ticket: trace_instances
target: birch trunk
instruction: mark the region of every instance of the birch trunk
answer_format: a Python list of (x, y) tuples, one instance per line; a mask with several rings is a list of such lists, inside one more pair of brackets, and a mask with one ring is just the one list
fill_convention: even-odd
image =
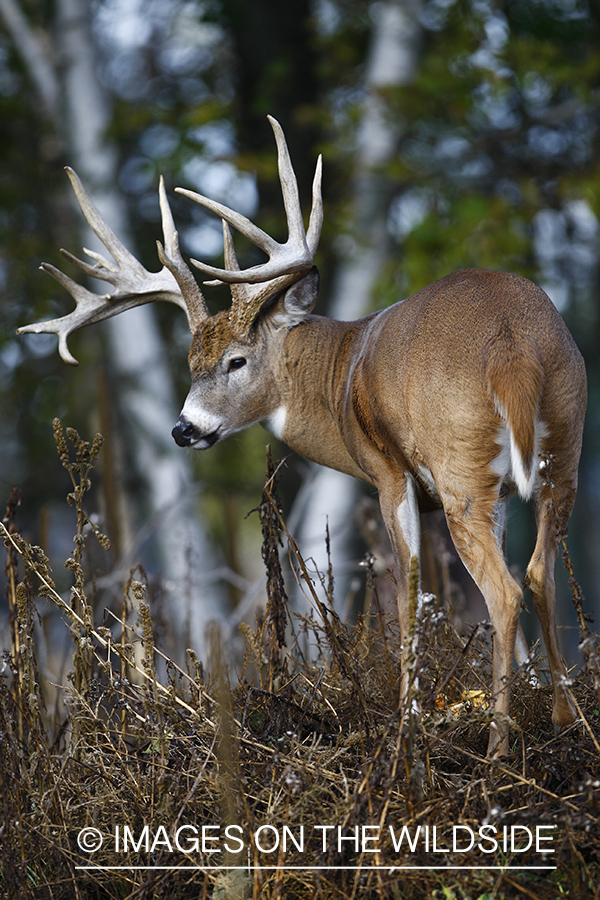
[[(210, 598), (198, 587), (216, 558), (193, 508), (192, 476), (188, 459), (173, 442), (170, 433), (178, 414), (171, 378), (152, 306), (142, 306), (105, 322), (111, 375), (118, 388), (118, 429), (121, 445), (127, 447), (127, 465), (131, 464), (143, 484), (145, 496), (125, 497), (127, 504), (134, 506), (133, 516), (123, 509), (121, 518), (149, 522), (157, 558), (156, 568), (164, 574), (171, 595), (178, 598), (176, 606), (182, 618), (187, 600), (193, 609), (188, 618), (195, 626), (194, 640), (200, 642), (205, 624), (224, 607), (213, 583)], [(133, 248), (123, 200), (118, 190), (118, 157), (115, 145), (106, 137), (111, 115), (110, 101), (97, 76), (95, 48), (92, 35), (92, 14), (89, 0), (56, 0), (55, 61), (51, 60), (15, 0), (0, 0), (0, 14), (26, 65), (45, 112), (65, 144), (70, 164), (78, 173), (103, 216), (126, 246)], [(130, 532), (120, 560), (124, 568), (138, 562), (139, 545)], [(88, 229), (84, 244), (107, 254)]]
[[(375, 18), (371, 42), (362, 112), (357, 138), (355, 173), (352, 185), (354, 225), (352, 251), (339, 265), (328, 312), (334, 318), (351, 321), (370, 312), (373, 291), (389, 250), (387, 227), (387, 183), (383, 168), (393, 159), (401, 133), (401, 122), (390, 120), (382, 90), (388, 87), (407, 85), (413, 81), (417, 73), (421, 27), (418, 21), (420, 3), (415, 0), (389, 0), (372, 5)], [(328, 564), (325, 543), (325, 531), (328, 523), (331, 539), (331, 557), (336, 575), (336, 605), (341, 612), (352, 572), (356, 565), (352, 558), (350, 540), (357, 528), (355, 516), (360, 487), (354, 479), (336, 471), (312, 465), (291, 516), (301, 521), (297, 538), (303, 555), (313, 560), (319, 572), (326, 573)], [(297, 608), (306, 609), (306, 600), (299, 594), (295, 599)]]

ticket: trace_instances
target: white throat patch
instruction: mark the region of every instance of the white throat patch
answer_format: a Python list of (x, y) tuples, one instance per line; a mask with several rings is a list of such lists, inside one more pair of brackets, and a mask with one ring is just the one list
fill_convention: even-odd
[(264, 423), (265, 428), (278, 439), (283, 439), (283, 435), (285, 428), (287, 417), (287, 408), (283, 405), (281, 405), (268, 416)]

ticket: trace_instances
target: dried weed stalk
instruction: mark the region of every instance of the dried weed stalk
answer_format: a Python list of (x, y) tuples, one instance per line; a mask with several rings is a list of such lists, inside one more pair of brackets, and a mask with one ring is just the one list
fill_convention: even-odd
[[(436, 598), (418, 595), (418, 578), (414, 578), (410, 705), (405, 709), (397, 702), (402, 652), (395, 620), (384, 618), (377, 604), (352, 627), (341, 622), (331, 608), (331, 577), (320, 596), (286, 527), (276, 495), (275, 466), (270, 465), (261, 508), (267, 572), (266, 614), (255, 629), (245, 628), (249, 659), (232, 685), (227, 657), (218, 632), (211, 635), (208, 671), (190, 649), (184, 671), (157, 648), (142, 582), (132, 575), (125, 594), (137, 595), (140, 631), (127, 626), (122, 615), (108, 612), (103, 625), (96, 624), (84, 577), (85, 541), (94, 530), (82, 506), (98, 447), (56, 427), (58, 450), (73, 482), (72, 500), (77, 516), (71, 597), (66, 601), (57, 591), (46, 556), (19, 537), (14, 496), (0, 530), (7, 549), (12, 630), (0, 686), (0, 895), (47, 899), (264, 898), (268, 900), (378, 898), (474, 900), (600, 896), (600, 720), (591, 645), (583, 674), (571, 685), (583, 721), (557, 737), (550, 728), (550, 691), (515, 672), (511, 754), (491, 765), (485, 758), (489, 713), (485, 705), (490, 659), (490, 629), (478, 626), (466, 640), (456, 634)], [(32, 639), (37, 597), (54, 604), (68, 622), (73, 642), (73, 680), (67, 686), (69, 721), (51, 721), (43, 705), (43, 684)], [(506, 868), (530, 860), (528, 855), (501, 851), (488, 860), (499, 868), (479, 869), (482, 853), (447, 850), (449, 827), (532, 827), (555, 825), (551, 871), (523, 871)], [(314, 616), (287, 623), (289, 648), (283, 643), (286, 601), (278, 553), (282, 538), (313, 603)], [(310, 633), (322, 654), (314, 664), (304, 658), (297, 632)], [(457, 865), (456, 870), (434, 871), (434, 865)], [(368, 590), (378, 591), (373, 568)], [(69, 459), (67, 438), (74, 446), (75, 460)], [(102, 841), (94, 853), (85, 841)]]

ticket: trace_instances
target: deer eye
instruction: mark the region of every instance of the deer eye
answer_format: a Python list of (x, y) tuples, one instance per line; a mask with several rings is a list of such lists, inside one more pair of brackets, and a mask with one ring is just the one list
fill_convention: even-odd
[(228, 372), (230, 372), (241, 368), (246, 365), (247, 360), (243, 357), (237, 357), (232, 359), (229, 363), (228, 368)]

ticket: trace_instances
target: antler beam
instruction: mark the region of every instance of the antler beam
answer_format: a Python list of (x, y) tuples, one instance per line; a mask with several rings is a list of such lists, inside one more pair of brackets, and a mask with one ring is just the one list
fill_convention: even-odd
[[(189, 268), (181, 256), (177, 234), (162, 179), (159, 192), (164, 244), (158, 243), (158, 255), (163, 267), (158, 273), (151, 273), (128, 251), (103, 218), (72, 169), (66, 169), (83, 214), (92, 229), (114, 259), (109, 261), (95, 251), (83, 249), (93, 263), (79, 259), (65, 250), (60, 251), (74, 266), (88, 276), (108, 282), (114, 287), (113, 293), (99, 294), (80, 284), (50, 264), (42, 263), (42, 268), (50, 274), (71, 294), (77, 306), (63, 317), (20, 327), (18, 333), (56, 333), (59, 340), (59, 353), (66, 363), (78, 365), (68, 347), (68, 338), (75, 331), (85, 326), (116, 315), (125, 310), (157, 300), (174, 303), (186, 312), (190, 329), (194, 333), (209, 315), (204, 298)], [(282, 128), (276, 120), (268, 116), (277, 143), (279, 173), (288, 227), (288, 240), (280, 244), (243, 215), (199, 194), (183, 189), (176, 190), (221, 216), (224, 224), (225, 268), (221, 269), (195, 260), (190, 261), (204, 273), (231, 286), (232, 300), (231, 321), (237, 331), (246, 334), (264, 304), (273, 296), (300, 278), (312, 268), (323, 222), (323, 206), (321, 194), (322, 160), (318, 159), (313, 183), (311, 212), (308, 230), (304, 229), (297, 182)], [(265, 252), (269, 258), (267, 263), (241, 270), (236, 258), (231, 235), (226, 223), (231, 224)]]
[(41, 267), (55, 278), (71, 295), (76, 303), (76, 308), (66, 316), (20, 327), (17, 333), (56, 333), (59, 340), (59, 352), (62, 359), (73, 366), (78, 364), (68, 348), (68, 338), (75, 331), (85, 326), (113, 316), (125, 310), (157, 300), (174, 303), (186, 312), (190, 328), (193, 333), (208, 313), (204, 299), (179, 251), (177, 234), (162, 179), (159, 191), (165, 249), (159, 248), (163, 269), (156, 273), (149, 273), (125, 247), (105, 221), (84, 188), (75, 172), (67, 167), (67, 172), (83, 214), (92, 229), (113, 257), (115, 263), (109, 261), (96, 252), (84, 248), (84, 252), (93, 260), (93, 264), (79, 259), (67, 251), (61, 250), (66, 259), (87, 275), (111, 283), (115, 289), (112, 293), (97, 294), (78, 283), (50, 264), (43, 263)]
[(301, 276), (310, 270), (319, 241), (323, 218), (323, 207), (321, 193), (322, 159), (318, 158), (313, 184), (313, 199), (308, 231), (304, 230), (297, 183), (283, 131), (279, 123), (273, 117), (268, 116), (277, 142), (279, 173), (288, 227), (288, 240), (281, 245), (243, 215), (211, 199), (192, 191), (180, 188), (176, 190), (213, 212), (230, 224), (266, 253), (269, 258), (267, 263), (241, 270), (236, 266), (221, 270), (192, 258), (191, 263), (205, 273), (222, 282), (229, 283), (260, 284), (285, 275)]

